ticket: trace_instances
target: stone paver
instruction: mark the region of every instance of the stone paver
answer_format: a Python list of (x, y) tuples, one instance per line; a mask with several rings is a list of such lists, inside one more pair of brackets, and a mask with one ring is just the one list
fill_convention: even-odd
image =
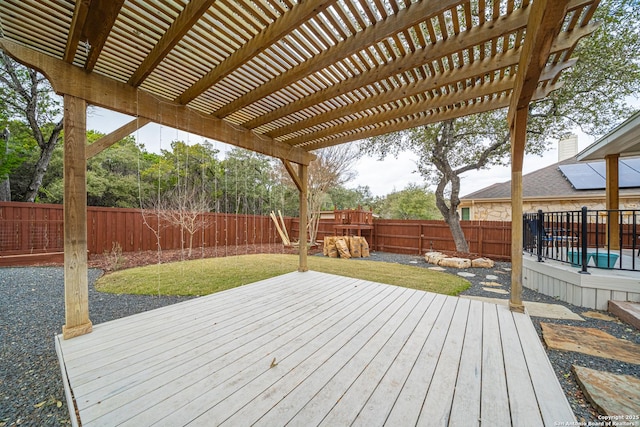
[(495, 275), (487, 275), (484, 277), (488, 280), (494, 281), (499, 279), (499, 277)]
[(640, 330), (640, 304), (638, 303), (626, 301), (609, 301), (608, 307), (608, 311), (617, 316), (623, 321), (631, 325)]
[(433, 267), (428, 267), (429, 270), (438, 271), (446, 271), (448, 270), (442, 267), (436, 266)]
[(504, 286), (500, 283), (496, 282), (480, 282), (480, 285), (485, 286), (496, 287), (500, 287)]
[[(584, 319), (564, 306), (557, 304), (550, 304), (535, 302), (524, 301), (523, 303), (529, 315), (535, 317), (573, 320), (584, 321)], [(509, 301), (506, 299), (469, 296), (461, 295), (460, 297), (468, 298), (508, 306)]]
[(550, 349), (579, 352), (585, 354), (621, 361), (634, 364), (640, 364), (640, 345), (631, 342), (626, 340), (619, 339), (603, 331), (593, 328), (578, 327), (546, 323), (541, 321), (542, 332), (545, 342)]
[[(640, 416), (640, 379), (630, 375), (622, 375), (599, 371), (584, 367), (573, 365), (572, 369), (586, 397), (601, 414), (609, 415), (630, 416)], [(640, 420), (627, 420), (623, 419), (619, 421), (632, 421), (633, 423), (628, 425), (640, 425)]]
[(619, 321), (615, 318), (611, 316), (607, 315), (603, 313), (592, 311), (582, 312), (582, 316), (600, 320), (615, 322)]
[(495, 293), (498, 294), (502, 294), (504, 295), (509, 294), (509, 291), (503, 289), (495, 288), (483, 287), (483, 290), (489, 292)]
[(458, 272), (457, 274), (462, 277), (475, 277), (476, 275), (474, 273), (464, 272)]

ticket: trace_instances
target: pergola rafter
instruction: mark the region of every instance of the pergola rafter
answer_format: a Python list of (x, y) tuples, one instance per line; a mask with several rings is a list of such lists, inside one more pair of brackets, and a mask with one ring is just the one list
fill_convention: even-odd
[[(65, 133), (65, 172), (69, 173), (68, 221), (82, 221), (84, 205), (79, 196), (84, 190), (86, 159), (151, 121), (282, 159), (301, 193), (301, 213), (305, 212), (307, 166), (314, 158), (312, 150), (454, 118), (508, 107), (511, 130), (513, 184), (519, 186), (529, 101), (543, 98), (562, 83), (561, 72), (576, 61), (570, 57), (580, 39), (596, 29), (590, 22), (599, 0), (120, 0), (2, 0), (0, 47), (15, 59), (44, 73), (57, 93), (65, 96)], [(65, 337), (87, 332), (90, 327), (84, 301), (86, 282), (77, 278), (86, 275), (86, 245), (81, 236), (69, 235), (65, 245), (69, 250), (66, 284), (70, 291), (67, 311), (81, 314), (67, 318)], [(134, 120), (87, 148), (81, 137), (85, 124), (84, 110), (87, 103), (133, 116)], [(512, 308), (521, 309), (520, 293), (522, 228), (514, 221)], [(81, 226), (66, 223), (64, 229), (81, 230)], [(301, 253), (300, 270), (306, 269), (306, 260)], [(301, 247), (307, 245), (301, 233)]]

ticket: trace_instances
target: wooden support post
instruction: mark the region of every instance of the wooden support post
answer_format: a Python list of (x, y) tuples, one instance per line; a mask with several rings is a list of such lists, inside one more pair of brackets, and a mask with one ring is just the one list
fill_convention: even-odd
[(522, 185), (522, 176), (524, 153), (524, 149), (526, 142), (526, 130), (528, 115), (528, 108), (517, 109), (512, 125), (510, 134), (511, 142), (511, 198), (512, 220), (511, 259), (511, 278), (510, 301), (509, 306), (512, 311), (520, 312), (524, 312), (524, 306), (522, 302), (522, 268), (523, 260), (522, 256), (523, 244), (523, 211), (522, 204), (523, 200)]
[(86, 142), (86, 101), (65, 94), (64, 99), (64, 269), (65, 295), (65, 324), (62, 329), (64, 340), (91, 332), (93, 323), (89, 320), (88, 305), (87, 229), (86, 164), (85, 154)]
[[(606, 167), (606, 210), (619, 210), (619, 154), (611, 154), (606, 156), (605, 155)], [(620, 250), (620, 224), (619, 220), (620, 216), (617, 211), (614, 213), (609, 213), (607, 219), (609, 236), (608, 234), (609, 250)]]
[(307, 225), (308, 205), (307, 201), (308, 191), (308, 165), (299, 164), (298, 169), (298, 177), (301, 185), (299, 193), (300, 195), (300, 199), (299, 244), (299, 266), (298, 271), (303, 272), (308, 271), (307, 252), (308, 252), (307, 237)]

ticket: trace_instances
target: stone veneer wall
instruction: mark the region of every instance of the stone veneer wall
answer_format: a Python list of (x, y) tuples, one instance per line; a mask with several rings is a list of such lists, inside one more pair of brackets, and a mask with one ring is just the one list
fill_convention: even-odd
[[(522, 210), (526, 213), (536, 212), (540, 209), (546, 212), (565, 211), (580, 210), (583, 206), (587, 206), (591, 210), (602, 210), (606, 209), (604, 199), (583, 199), (579, 200), (554, 201), (544, 202), (532, 202), (524, 201)], [(475, 201), (470, 208), (470, 219), (474, 220), (495, 221), (511, 221), (511, 207), (510, 203), (502, 202), (483, 202)], [(640, 209), (640, 199), (627, 199), (621, 202), (621, 209)]]

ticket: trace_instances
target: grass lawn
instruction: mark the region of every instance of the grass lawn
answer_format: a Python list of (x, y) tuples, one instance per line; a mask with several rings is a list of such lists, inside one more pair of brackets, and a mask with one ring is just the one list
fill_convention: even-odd
[[(268, 254), (256, 254), (185, 261), (141, 267), (113, 272), (100, 278), (96, 284), (96, 289), (103, 292), (154, 295), (178, 295), (185, 296), (206, 295), (298, 270), (298, 255)], [(373, 261), (340, 259), (314, 256), (310, 256), (308, 260), (309, 270), (334, 274), (455, 296), (469, 287), (469, 282), (460, 277), (418, 267)]]

